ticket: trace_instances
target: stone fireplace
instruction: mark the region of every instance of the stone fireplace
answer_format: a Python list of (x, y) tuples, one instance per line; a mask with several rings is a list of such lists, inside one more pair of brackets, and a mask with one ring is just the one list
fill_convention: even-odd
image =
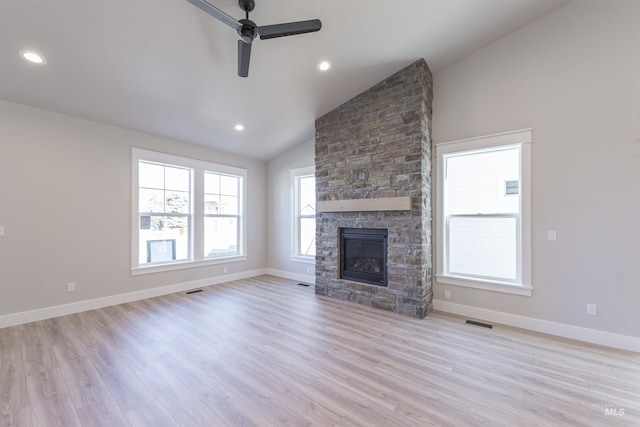
[[(316, 293), (423, 319), (430, 310), (432, 304), (431, 193), (431, 121), (432, 77), (425, 60), (419, 60), (342, 105), (316, 121), (316, 187), (317, 203), (316, 226)], [(386, 262), (383, 280), (374, 274), (383, 255), (371, 245), (361, 246), (361, 260), (345, 260), (343, 240), (345, 232), (355, 234), (364, 229), (368, 235), (386, 233)], [(344, 274), (345, 263), (347, 270), (362, 270), (363, 275)]]

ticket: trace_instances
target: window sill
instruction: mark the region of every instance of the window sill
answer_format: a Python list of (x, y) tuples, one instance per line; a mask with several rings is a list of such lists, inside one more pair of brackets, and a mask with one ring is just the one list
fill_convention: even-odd
[(315, 257), (313, 256), (298, 256), (292, 255), (290, 258), (291, 261), (296, 262), (307, 264), (315, 264)]
[(224, 257), (195, 261), (176, 262), (168, 264), (159, 264), (147, 266), (133, 267), (131, 270), (131, 275), (138, 275), (162, 272), (200, 267), (235, 262), (246, 261), (248, 257), (245, 255), (236, 255), (234, 256)]
[(525, 296), (531, 296), (533, 288), (531, 286), (514, 284), (506, 282), (472, 279), (464, 277), (447, 275), (436, 275), (436, 283), (443, 284), (452, 285), (497, 292), (513, 294)]

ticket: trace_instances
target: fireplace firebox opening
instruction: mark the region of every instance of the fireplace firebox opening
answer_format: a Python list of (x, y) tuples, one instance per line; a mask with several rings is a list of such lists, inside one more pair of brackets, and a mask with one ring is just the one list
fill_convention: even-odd
[(387, 278), (387, 241), (388, 231), (384, 229), (358, 228), (340, 228), (340, 278), (354, 281), (386, 287), (388, 283)]

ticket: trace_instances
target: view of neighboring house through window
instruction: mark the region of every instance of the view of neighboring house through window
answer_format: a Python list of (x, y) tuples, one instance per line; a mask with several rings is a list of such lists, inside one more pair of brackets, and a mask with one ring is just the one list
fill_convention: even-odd
[(528, 175), (529, 147), (520, 142), (524, 138), (530, 140), (530, 130), (523, 133), (514, 133), (437, 145), (436, 149), (439, 186), (438, 204), (438, 280), (444, 283), (469, 285), (474, 282), (530, 288), (529, 273), (529, 208)]
[(133, 202), (132, 267), (134, 274), (200, 265), (246, 259), (244, 251), (245, 222), (243, 212), (246, 170), (234, 167), (133, 148), (132, 180)]
[[(448, 273), (465, 276), (474, 276), (516, 282), (519, 277), (518, 264), (519, 226), (519, 197), (517, 193), (505, 194), (505, 182), (516, 182), (519, 174), (519, 146), (481, 151), (474, 151), (445, 156), (446, 177), (444, 181), (447, 249), (446, 253)], [(509, 181), (505, 181), (504, 176), (509, 176)]]
[(293, 257), (302, 260), (306, 260), (310, 262), (315, 260), (316, 249), (315, 232), (316, 234), (315, 213), (316, 213), (315, 206), (316, 199), (315, 192), (315, 179), (313, 167), (299, 169), (292, 171), (294, 195), (294, 205), (295, 213), (294, 217), (293, 244)]
[(189, 258), (191, 218), (191, 182), (192, 170), (187, 168), (155, 163), (140, 161), (139, 166), (139, 207), (140, 237), (139, 260), (140, 264), (178, 260), (185, 260)]
[(205, 234), (204, 243), (204, 251), (205, 257), (213, 257), (223, 255), (234, 255), (238, 253), (240, 207), (240, 185), (241, 177), (211, 172), (205, 172), (204, 178), (205, 186), (204, 214), (205, 218), (204, 229)]

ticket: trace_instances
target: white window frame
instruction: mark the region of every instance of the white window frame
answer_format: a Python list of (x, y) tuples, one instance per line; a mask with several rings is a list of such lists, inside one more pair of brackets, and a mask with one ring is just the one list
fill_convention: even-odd
[[(435, 181), (436, 185), (435, 204), (436, 245), (435, 258), (437, 283), (529, 296), (532, 292), (531, 273), (531, 157), (532, 129), (525, 129), (516, 131), (435, 144), (436, 167)], [(489, 279), (480, 277), (458, 276), (448, 273), (446, 262), (447, 244), (444, 193), (444, 161), (443, 156), (450, 154), (504, 148), (509, 146), (520, 147), (520, 175), (519, 179), (520, 203), (520, 215), (517, 233), (520, 244), (517, 250), (518, 280), (513, 282)]]
[[(246, 216), (245, 212), (246, 200), (247, 170), (245, 169), (168, 154), (141, 149), (133, 147), (132, 152), (132, 177), (131, 182), (132, 200), (131, 241), (132, 245), (131, 254), (131, 274), (135, 275), (168, 271), (247, 260), (246, 247)], [(192, 169), (191, 203), (192, 207), (190, 230), (191, 234), (188, 260), (171, 261), (166, 263), (147, 265), (140, 264), (139, 259), (139, 165), (139, 161), (144, 161), (188, 168)], [(240, 218), (238, 222), (239, 231), (238, 246), (238, 254), (229, 256), (211, 257), (205, 257), (204, 250), (204, 172), (211, 172), (232, 175), (240, 177), (239, 212)]]
[[(238, 243), (238, 254), (228, 255), (209, 256), (203, 253), (204, 258), (208, 260), (226, 258), (236, 256), (242, 253), (241, 247), (245, 246), (241, 243), (243, 234), (241, 224), (243, 217), (243, 204), (242, 195), (244, 192), (242, 187), (244, 179), (243, 177), (236, 174), (220, 172), (219, 170), (214, 171), (209, 168), (203, 172), (208, 173), (215, 174), (221, 177), (226, 176), (230, 176), (235, 178), (239, 178), (237, 193), (238, 200), (237, 213), (235, 214), (208, 214), (204, 211), (203, 214), (204, 218), (235, 218), (238, 225), (236, 240)], [(204, 210), (204, 203), (203, 208)]]
[(300, 245), (300, 220), (302, 217), (298, 214), (300, 201), (300, 179), (306, 177), (315, 177), (315, 166), (309, 166), (291, 170), (292, 205), (292, 230), (291, 253), (290, 259), (295, 262), (299, 262), (309, 264), (315, 264), (315, 256), (302, 255)]

